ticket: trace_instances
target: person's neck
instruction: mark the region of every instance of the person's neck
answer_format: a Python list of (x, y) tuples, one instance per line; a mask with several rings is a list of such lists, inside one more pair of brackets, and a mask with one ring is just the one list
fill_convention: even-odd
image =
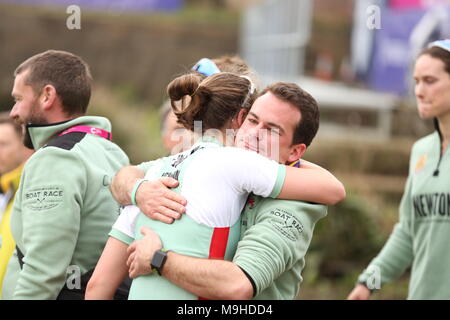
[(46, 121), (50, 124), (54, 123), (58, 123), (71, 120), (77, 117), (75, 116), (68, 116), (65, 114), (59, 113), (57, 114), (52, 114), (48, 115)]

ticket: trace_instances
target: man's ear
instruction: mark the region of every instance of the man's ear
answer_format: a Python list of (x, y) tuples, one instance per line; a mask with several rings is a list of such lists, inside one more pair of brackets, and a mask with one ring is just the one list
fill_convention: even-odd
[(237, 118), (236, 117), (237, 121), (238, 127), (242, 126), (249, 111), (248, 109), (242, 108), (239, 112)]
[(42, 90), (41, 94), (39, 98), (43, 110), (47, 111), (53, 107), (55, 103), (58, 98), (55, 87), (52, 85), (46, 85)]
[(305, 152), (306, 152), (307, 148), (305, 144), (301, 143), (302, 144), (296, 144), (291, 146), (290, 151), (289, 157), (288, 158), (288, 162), (292, 162), (297, 160), (301, 158)]

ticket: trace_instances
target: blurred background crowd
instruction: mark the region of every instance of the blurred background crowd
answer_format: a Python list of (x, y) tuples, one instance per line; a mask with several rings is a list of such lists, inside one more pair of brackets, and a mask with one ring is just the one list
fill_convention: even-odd
[[(95, 84), (89, 113), (108, 117), (113, 124), (115, 141), (127, 152), (133, 164), (166, 155), (161, 140), (160, 106), (166, 98), (165, 89), (170, 80), (189, 69), (200, 58), (239, 54), (260, 76), (260, 86), (279, 80), (296, 82), (318, 100), (321, 113), (321, 123), (318, 135), (304, 157), (332, 171), (346, 185), (348, 198), (338, 205), (330, 208), (328, 217), (318, 223), (307, 258), (299, 299), (344, 299), (352, 289), (358, 275), (382, 247), (398, 218), (398, 207), (407, 175), (410, 149), (414, 141), (433, 131), (433, 124), (419, 119), (411, 91), (412, 87), (411, 67), (415, 57), (427, 42), (450, 37), (450, 0), (135, 0), (0, 0), (0, 60), (0, 111), (7, 111), (14, 105), (11, 96), (14, 67), (30, 56), (48, 49), (66, 50), (79, 55), (90, 65)], [(401, 280), (387, 285), (373, 297), (379, 299), (406, 299), (408, 273)], [(69, 29), (66, 23), (71, 14), (65, 10), (71, 5), (77, 5), (81, 11), (80, 29)]]

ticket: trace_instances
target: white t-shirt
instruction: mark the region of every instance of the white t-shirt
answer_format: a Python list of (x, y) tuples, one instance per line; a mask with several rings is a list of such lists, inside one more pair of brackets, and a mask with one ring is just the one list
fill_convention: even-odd
[[(152, 180), (160, 178), (164, 164), (168, 159), (175, 161), (185, 156), (189, 157), (191, 153), (198, 145), (204, 149), (196, 151), (195, 158), (185, 166), (180, 174), (180, 193), (187, 201), (186, 214), (198, 223), (213, 227), (228, 227), (233, 225), (239, 218), (248, 196), (252, 192), (263, 197), (277, 197), (281, 189), (285, 175), (285, 166), (251, 151), (230, 147), (223, 147), (211, 142), (201, 142), (196, 144), (190, 149), (180, 154), (154, 161), (153, 165), (147, 172), (145, 178)], [(133, 238), (135, 230), (135, 222), (140, 210), (135, 206), (127, 206), (122, 211), (113, 228)]]
[(0, 193), (0, 220), (2, 219), (4, 212), (5, 211), (8, 204), (8, 202), (12, 195), (10, 191), (9, 193), (3, 194)]

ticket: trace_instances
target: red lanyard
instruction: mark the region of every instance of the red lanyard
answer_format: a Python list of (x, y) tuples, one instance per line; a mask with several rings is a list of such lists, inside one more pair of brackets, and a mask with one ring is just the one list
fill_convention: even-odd
[(105, 130), (89, 126), (81, 125), (77, 126), (75, 126), (68, 129), (59, 134), (59, 136), (60, 136), (73, 132), (80, 132), (92, 134), (96, 135), (109, 140), (111, 141), (112, 139), (112, 134), (109, 132)]

